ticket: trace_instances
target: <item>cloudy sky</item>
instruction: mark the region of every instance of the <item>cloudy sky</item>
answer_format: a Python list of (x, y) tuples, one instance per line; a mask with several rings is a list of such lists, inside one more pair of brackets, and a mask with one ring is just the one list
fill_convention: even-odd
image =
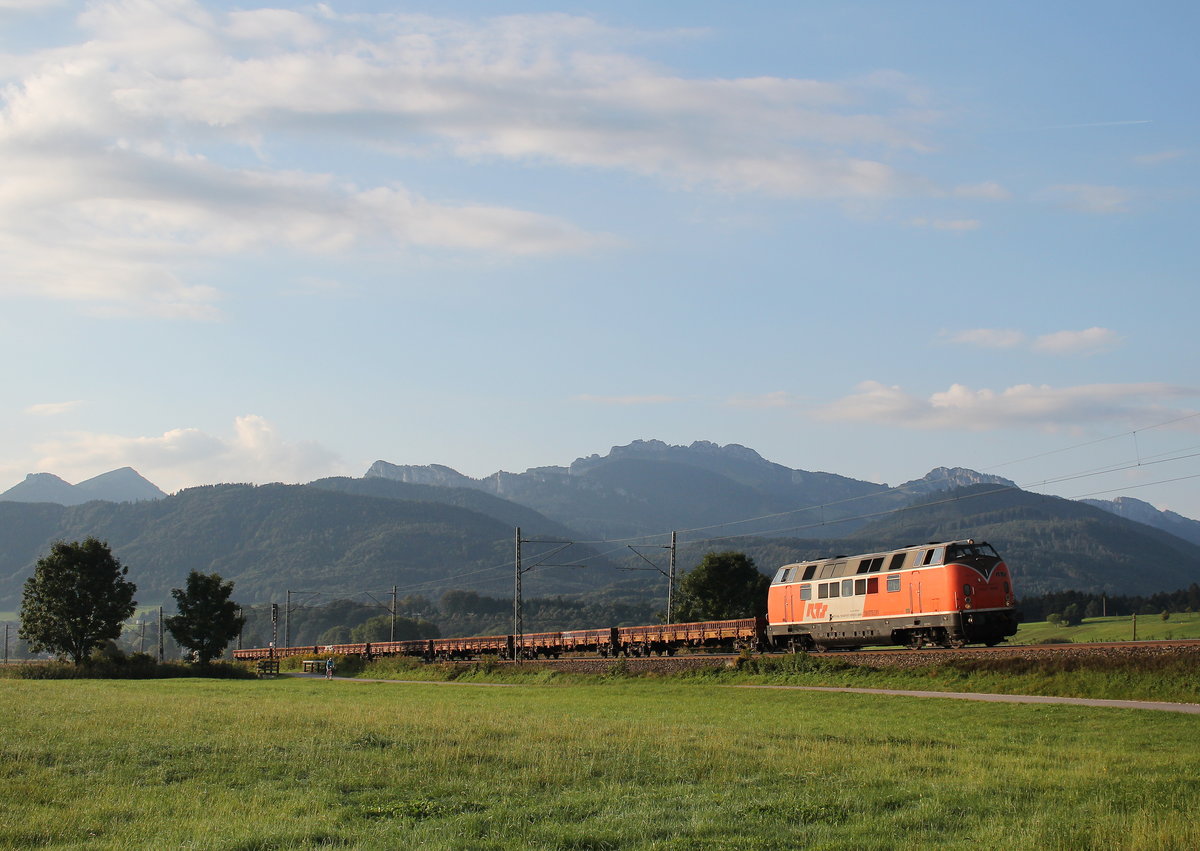
[(38, 470), (75, 482), (128, 464), (167, 490), (216, 481), (304, 481), (330, 474), (361, 475), (372, 461), (445, 464), (473, 476), (569, 462), (636, 439), (741, 443), (784, 465), (895, 484), (942, 465), (983, 469), (1060, 496), (1129, 495), (1200, 518), (1200, 375), (1197, 339), (1197, 50), (1200, 9), (1194, 2), (880, 2), (328, 3), (266, 7), (168, 0), (0, 0), (0, 345), (6, 365), (0, 433), (0, 491)]

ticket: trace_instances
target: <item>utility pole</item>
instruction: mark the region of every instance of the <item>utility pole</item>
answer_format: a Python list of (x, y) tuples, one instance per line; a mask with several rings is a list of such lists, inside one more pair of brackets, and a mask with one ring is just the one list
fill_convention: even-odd
[(272, 602), (271, 607), (272, 635), (272, 639), (270, 645), (271, 650), (270, 655), (272, 658), (275, 654), (275, 649), (277, 644), (278, 634), (278, 604)]
[(160, 606), (158, 612), (158, 660), (160, 663), (164, 661), (164, 632), (163, 625), (164, 621), (163, 616), (163, 607)]
[(390, 632), (390, 641), (395, 642), (395, 637), (397, 598), (398, 587), (393, 585), (391, 593), (391, 600), (390, 613), (391, 617)]
[(139, 652), (144, 654), (146, 621), (144, 616), (140, 622), (140, 635)]
[(9, 656), (9, 633), (10, 625), (5, 622), (4, 629), (4, 656), (3, 661), (5, 666), (8, 666)]
[[(668, 588), (666, 618), (666, 624), (670, 625), (673, 621), (673, 594), (676, 572), (677, 532), (672, 530), (671, 537), (671, 542), (669, 546), (648, 545), (629, 545), (627, 547), (650, 566), (646, 568), (622, 568), (626, 570), (655, 570), (668, 579)], [(654, 549), (669, 549), (669, 570), (665, 571), (638, 550), (647, 548)]]
[(291, 593), (292, 595), (292, 590), (286, 590), (286, 597), (284, 615), (284, 647), (291, 647), (290, 634)]
[(670, 553), (670, 561), (668, 583), (668, 601), (666, 617), (667, 626), (673, 623), (673, 589), (676, 573), (677, 532), (673, 530), (671, 534)]
[(514, 580), (514, 600), (513, 623), (514, 647), (514, 660), (519, 662), (521, 654), (521, 648), (523, 641), (523, 617), (522, 576), (521, 531), (520, 527), (516, 527), (515, 533)]

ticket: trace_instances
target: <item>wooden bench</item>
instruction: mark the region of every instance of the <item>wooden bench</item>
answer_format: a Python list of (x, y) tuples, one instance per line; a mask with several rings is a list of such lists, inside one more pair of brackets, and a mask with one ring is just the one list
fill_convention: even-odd
[(258, 660), (257, 665), (257, 672), (260, 677), (271, 676), (278, 676), (279, 672), (279, 659), (268, 658)]

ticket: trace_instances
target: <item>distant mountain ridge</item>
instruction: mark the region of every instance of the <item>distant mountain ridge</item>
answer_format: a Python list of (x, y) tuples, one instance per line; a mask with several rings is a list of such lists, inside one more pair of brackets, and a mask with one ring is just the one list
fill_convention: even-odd
[(616, 538), (659, 533), (667, 529), (727, 526), (735, 534), (785, 534), (791, 531), (832, 526), (821, 534), (845, 534), (863, 525), (868, 517), (932, 493), (978, 484), (1017, 487), (1012, 481), (958, 467), (941, 467), (895, 488), (829, 473), (794, 469), (764, 459), (757, 451), (738, 444), (721, 445), (701, 440), (684, 447), (655, 440), (638, 440), (626, 445), (612, 447), (608, 454), (578, 458), (568, 466), (537, 467), (518, 474), (500, 471), (482, 479), (472, 479), (445, 465), (411, 466), (375, 461), (363, 478), (382, 478), (413, 484), (480, 490), (529, 507), (561, 523), (596, 537)]
[(1082, 499), (1083, 503), (1097, 507), (1127, 519), (1142, 523), (1167, 532), (1196, 544), (1200, 545), (1200, 522), (1168, 510), (1160, 510), (1148, 503), (1131, 497), (1118, 497), (1112, 500)]
[(124, 467), (97, 476), (74, 485), (50, 473), (29, 473), (25, 480), (0, 494), (0, 501), (32, 503), (51, 503), (68, 506), (80, 505), (90, 501), (102, 501), (120, 503), (162, 499), (168, 495), (130, 467)]

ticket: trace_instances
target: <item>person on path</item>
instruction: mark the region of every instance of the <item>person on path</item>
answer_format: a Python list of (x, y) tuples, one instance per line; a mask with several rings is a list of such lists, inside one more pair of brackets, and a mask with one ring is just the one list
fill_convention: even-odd
[(334, 668), (334, 661), (331, 657), (326, 660), (325, 671), (325, 677), (327, 680), (331, 680), (333, 676)]

